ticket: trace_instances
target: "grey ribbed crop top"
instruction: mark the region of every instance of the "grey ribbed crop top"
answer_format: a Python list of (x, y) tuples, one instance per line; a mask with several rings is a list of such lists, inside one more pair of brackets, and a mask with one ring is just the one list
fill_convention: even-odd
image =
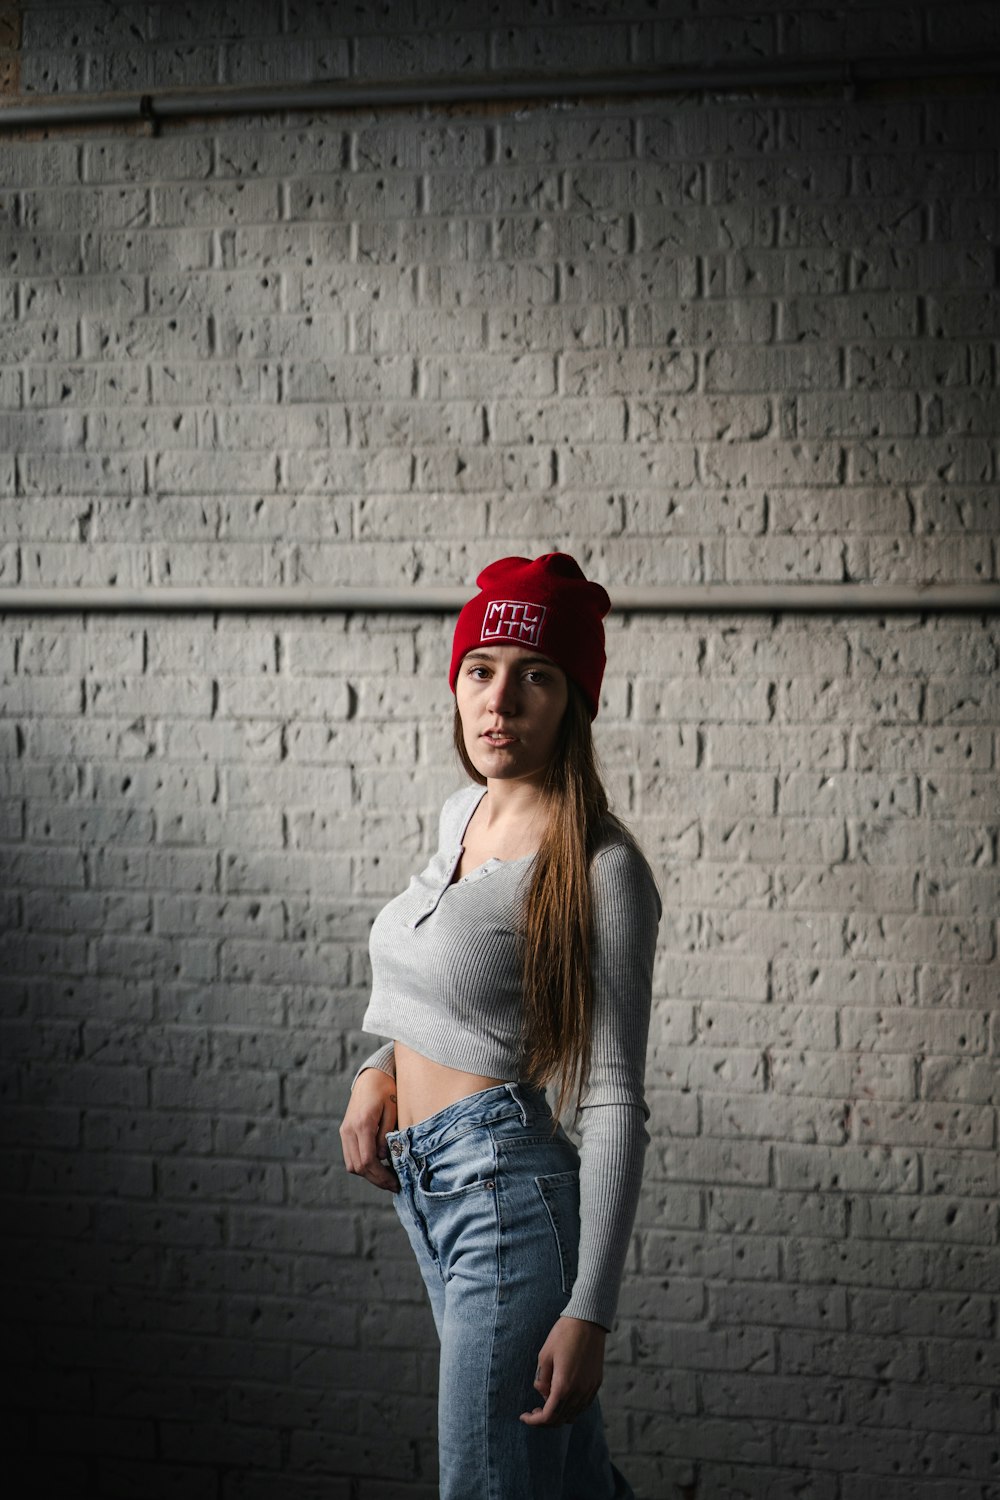
[[(508, 1081), (519, 1080), (521, 988), (517, 941), (522, 884), (535, 855), (505, 862), (492, 858), (454, 884), (450, 880), (462, 855), (464, 832), (486, 788), (473, 784), (451, 795), (441, 811), (438, 849), (425, 869), (376, 916), (369, 940), (374, 987), (361, 1025), (369, 1034), (396, 1039), (432, 1060), (468, 1072)], [(564, 1313), (612, 1327), (649, 1137), (645, 1129), (644, 1066), (650, 1012), (653, 959), (662, 903), (646, 860), (611, 822), (591, 865), (593, 1006), (591, 1062), (580, 1120), (580, 1242), (577, 1277)], [(395, 1074), (391, 1041), (361, 1064)]]

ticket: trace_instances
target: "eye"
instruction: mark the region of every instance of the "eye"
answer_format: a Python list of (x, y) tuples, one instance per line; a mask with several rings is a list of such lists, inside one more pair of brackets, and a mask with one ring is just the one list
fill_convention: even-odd
[(488, 674), (488, 669), (486, 666), (479, 664), (472, 664), (468, 669), (468, 675), (475, 678), (479, 673)]
[(550, 680), (549, 674), (542, 669), (532, 668), (525, 674), (528, 679), (534, 683), (545, 683)]

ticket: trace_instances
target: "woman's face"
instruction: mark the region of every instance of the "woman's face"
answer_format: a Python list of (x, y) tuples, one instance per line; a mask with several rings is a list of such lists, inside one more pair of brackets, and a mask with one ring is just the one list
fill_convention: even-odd
[(456, 681), (456, 697), (467, 752), (476, 769), (486, 777), (506, 780), (521, 779), (540, 783), (554, 753), (569, 694), (566, 676), (562, 669), (545, 656), (525, 648), (508, 646), (475, 648), (463, 657)]

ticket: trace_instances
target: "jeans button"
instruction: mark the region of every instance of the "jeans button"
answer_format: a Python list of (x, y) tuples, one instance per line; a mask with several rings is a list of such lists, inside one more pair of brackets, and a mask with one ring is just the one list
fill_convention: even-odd
[(391, 1155), (398, 1158), (402, 1152), (402, 1143), (396, 1139), (389, 1142)]

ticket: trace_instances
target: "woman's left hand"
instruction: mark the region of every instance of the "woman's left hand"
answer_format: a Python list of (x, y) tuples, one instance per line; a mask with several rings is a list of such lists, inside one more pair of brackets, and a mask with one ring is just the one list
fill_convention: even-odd
[(521, 1415), (520, 1420), (528, 1425), (554, 1426), (572, 1422), (594, 1400), (602, 1381), (606, 1331), (602, 1325), (564, 1315), (557, 1320), (540, 1351), (534, 1387), (543, 1397), (544, 1405)]

